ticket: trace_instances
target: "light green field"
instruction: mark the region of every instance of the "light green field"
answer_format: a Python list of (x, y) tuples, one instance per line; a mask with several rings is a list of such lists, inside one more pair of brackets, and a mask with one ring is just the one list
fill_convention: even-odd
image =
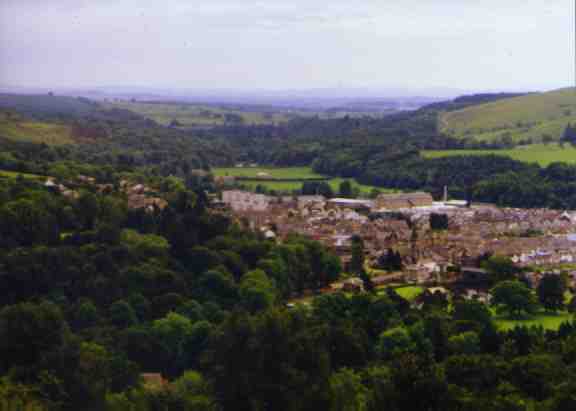
[[(334, 193), (338, 193), (340, 184), (346, 179), (340, 178), (328, 178), (312, 171), (311, 167), (289, 167), (281, 168), (259, 167), (229, 167), (227, 168), (214, 168), (212, 171), (215, 176), (231, 176), (247, 178), (249, 180), (242, 180), (237, 182), (252, 190), (258, 185), (262, 185), (268, 189), (285, 192), (290, 192), (301, 189), (304, 182), (310, 179), (324, 179), (331, 187)], [(360, 184), (353, 180), (349, 179), (353, 187), (359, 189), (362, 194), (369, 194), (372, 190), (376, 189), (382, 192), (391, 192), (394, 190)], [(266, 173), (267, 175), (262, 178), (278, 179), (278, 181), (262, 181), (258, 179), (258, 173)]]
[(493, 154), (497, 155), (508, 156), (516, 160), (531, 163), (537, 163), (544, 167), (554, 162), (562, 162), (576, 164), (576, 149), (570, 145), (565, 144), (563, 148), (557, 144), (553, 143), (547, 145), (541, 144), (537, 144), (526, 146), (520, 146), (513, 149), (503, 150), (456, 150), (434, 151), (423, 151), (422, 154), (425, 158), (436, 158), (449, 156), (466, 155), (486, 155)]
[(108, 103), (108, 107), (118, 108), (132, 111), (163, 125), (168, 125), (175, 119), (182, 127), (199, 126), (214, 126), (227, 124), (226, 118), (226, 114), (236, 115), (240, 116), (245, 124), (259, 125), (262, 124), (274, 124), (288, 121), (289, 117), (285, 114), (279, 113), (268, 113), (253, 112), (210, 106), (189, 104), (167, 103), (146, 103), (122, 101), (120, 102)]
[(265, 173), (269, 175), (265, 178), (290, 179), (313, 179), (324, 178), (324, 176), (316, 173), (309, 167), (290, 167), (280, 168), (258, 167), (231, 167), (227, 168), (217, 168), (213, 169), (214, 176), (229, 176), (253, 178), (257, 178), (259, 173)]
[(473, 139), (481, 141), (492, 141), (508, 137), (515, 141), (530, 139), (535, 142), (540, 141), (547, 136), (552, 139), (559, 140), (567, 124), (576, 122), (576, 89), (563, 89), (545, 93), (537, 93), (470, 107), (453, 112), (443, 113), (439, 119), (439, 127), (442, 132), (455, 137)]
[(71, 144), (73, 143), (71, 127), (64, 125), (32, 121), (26, 120), (17, 115), (6, 112), (0, 112), (0, 137), (15, 141), (25, 141), (39, 144), (43, 143), (52, 145)]
[(495, 321), (498, 328), (502, 330), (509, 330), (518, 326), (524, 326), (528, 327), (537, 326), (541, 326), (545, 329), (552, 330), (557, 330), (563, 322), (569, 321), (573, 318), (572, 314), (566, 312), (552, 313), (540, 312), (529, 319), (523, 320), (513, 320), (502, 317), (496, 316)]
[(424, 292), (424, 288), (423, 287), (415, 286), (406, 286), (404, 287), (396, 288), (396, 290), (397, 294), (401, 296), (403, 298), (409, 301), (412, 301), (422, 293)]
[(45, 177), (39, 175), (27, 173), (22, 173), (10, 171), (0, 170), (0, 178), (17, 178), (18, 176), (22, 176), (23, 178), (30, 179), (39, 179), (37, 180), (45, 179)]

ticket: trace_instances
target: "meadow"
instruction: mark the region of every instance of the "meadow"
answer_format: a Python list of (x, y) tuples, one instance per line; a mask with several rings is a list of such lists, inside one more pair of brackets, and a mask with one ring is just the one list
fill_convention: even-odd
[(572, 321), (573, 315), (567, 312), (562, 312), (554, 313), (542, 311), (526, 319), (517, 320), (501, 316), (495, 316), (494, 320), (498, 328), (502, 330), (509, 330), (521, 326), (530, 327), (534, 326), (541, 327), (547, 330), (558, 330), (560, 326), (563, 322)]
[(525, 146), (519, 146), (513, 149), (493, 150), (455, 150), (433, 151), (423, 151), (422, 154), (425, 158), (435, 158), (462, 155), (488, 155), (492, 154), (496, 155), (507, 156), (519, 161), (530, 163), (537, 163), (542, 166), (545, 167), (554, 162), (562, 162), (576, 164), (576, 148), (567, 144), (562, 147), (558, 144), (552, 143), (550, 144), (536, 144)]
[(419, 286), (403, 286), (395, 289), (398, 295), (399, 295), (403, 298), (409, 301), (412, 301), (416, 299), (420, 294), (424, 292), (424, 288)]
[(14, 179), (19, 177), (20, 175), (22, 178), (29, 179), (36, 179), (41, 180), (46, 178), (44, 177), (39, 175), (27, 173), (16, 172), (10, 171), (0, 170), (0, 178), (5, 178)]
[[(234, 176), (243, 178), (239, 183), (252, 190), (258, 185), (262, 185), (268, 189), (277, 191), (290, 192), (301, 189), (304, 182), (309, 181), (317, 181), (322, 179), (330, 185), (334, 193), (338, 193), (340, 184), (346, 179), (327, 177), (316, 173), (309, 167), (285, 167), (281, 168), (265, 167), (229, 167), (227, 168), (214, 168), (212, 171), (215, 176)], [(381, 192), (393, 192), (388, 189), (360, 184), (353, 180), (349, 179), (353, 187), (358, 189), (362, 195), (368, 195), (375, 189)], [(264, 172), (265, 176), (259, 176), (259, 174)], [(258, 178), (264, 178), (267, 180), (262, 180)]]

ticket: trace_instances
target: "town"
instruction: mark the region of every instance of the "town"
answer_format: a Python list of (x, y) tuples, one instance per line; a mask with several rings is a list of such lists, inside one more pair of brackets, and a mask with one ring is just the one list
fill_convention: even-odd
[[(260, 232), (269, 240), (280, 241), (294, 232), (321, 242), (331, 248), (340, 258), (345, 271), (351, 260), (352, 240), (356, 236), (363, 240), (367, 269), (375, 274), (374, 281), (381, 286), (397, 281), (416, 284), (455, 285), (481, 289), (490, 282), (483, 278), (486, 274), (480, 267), (482, 261), (493, 255), (506, 257), (519, 267), (529, 269), (525, 276), (536, 286), (544, 271), (557, 271), (561, 268), (568, 268), (572, 285), (576, 272), (569, 269), (576, 260), (576, 212), (545, 209), (500, 208), (489, 204), (468, 204), (464, 201), (453, 200), (435, 201), (431, 195), (423, 192), (391, 194), (381, 194), (374, 200), (335, 198), (328, 199), (319, 195), (284, 196), (276, 197), (237, 190), (223, 191), (219, 205), (227, 209), (248, 228)], [(390, 253), (400, 255), (402, 270), (386, 270), (382, 263)]]

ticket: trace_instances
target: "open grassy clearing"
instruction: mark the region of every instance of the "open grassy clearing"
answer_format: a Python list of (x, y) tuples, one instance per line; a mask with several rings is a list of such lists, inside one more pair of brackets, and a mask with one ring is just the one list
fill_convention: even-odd
[(257, 178), (259, 173), (267, 173), (267, 178), (288, 179), (315, 179), (324, 178), (326, 177), (316, 173), (309, 167), (287, 167), (281, 168), (259, 167), (230, 167), (226, 168), (217, 168), (213, 169), (214, 176), (229, 176), (253, 178)]
[(45, 179), (45, 177), (39, 175), (27, 173), (23, 173), (10, 171), (0, 170), (0, 178), (16, 178), (20, 176), (27, 179), (36, 179), (41, 180)]
[(501, 100), (495, 102), (469, 107), (465, 109), (442, 114), (439, 119), (440, 130), (455, 137), (473, 139), (481, 141), (492, 141), (503, 138), (509, 138), (515, 141), (526, 139), (539, 140), (546, 137), (558, 140), (567, 124), (576, 122), (576, 89), (563, 89), (545, 93), (536, 93), (524, 96)]
[(223, 125), (235, 121), (232, 116), (238, 116), (246, 124), (251, 124), (255, 125), (264, 124), (273, 124), (288, 121), (290, 117), (281, 113), (273, 113), (253, 112), (205, 105), (169, 103), (154, 103), (132, 102), (122, 101), (122, 102), (107, 103), (108, 107), (120, 108), (132, 111), (155, 121), (160, 124), (167, 125), (171, 124), (173, 120), (177, 121), (182, 127), (199, 126), (210, 126)]
[(422, 293), (424, 292), (424, 288), (419, 286), (405, 286), (397, 288), (394, 290), (403, 298), (409, 301), (412, 301)]
[(0, 112), (0, 137), (15, 141), (25, 141), (39, 144), (42, 143), (53, 145), (71, 144), (73, 143), (71, 126), (26, 120), (17, 115), (7, 112)]
[(533, 144), (535, 145), (521, 146), (512, 149), (500, 150), (454, 150), (432, 151), (423, 151), (422, 154), (425, 158), (435, 158), (462, 155), (486, 155), (493, 154), (497, 155), (508, 156), (516, 160), (529, 163), (537, 163), (544, 167), (554, 162), (562, 162), (576, 164), (576, 148), (567, 144), (563, 147), (558, 144)]
[[(214, 168), (212, 171), (215, 176), (229, 176), (242, 177), (247, 179), (238, 182), (252, 190), (259, 184), (270, 190), (289, 192), (301, 189), (303, 183), (307, 180), (324, 179), (331, 187), (335, 194), (338, 194), (340, 183), (346, 179), (340, 178), (330, 178), (316, 173), (309, 167), (289, 167), (281, 168), (259, 167), (230, 167), (226, 168)], [(362, 194), (369, 194), (372, 190), (376, 189), (382, 192), (393, 192), (394, 190), (360, 184), (353, 180), (349, 179), (353, 187), (359, 189)], [(277, 181), (263, 180), (259, 180), (258, 177), (269, 179), (277, 179)], [(260, 173), (266, 173), (264, 177), (257, 175)]]
[(535, 326), (550, 330), (557, 330), (563, 322), (570, 321), (574, 316), (568, 312), (550, 313), (542, 311), (529, 318), (521, 320), (512, 319), (501, 316), (495, 316), (494, 319), (498, 328), (502, 330), (509, 330), (519, 326), (523, 326), (530, 327)]

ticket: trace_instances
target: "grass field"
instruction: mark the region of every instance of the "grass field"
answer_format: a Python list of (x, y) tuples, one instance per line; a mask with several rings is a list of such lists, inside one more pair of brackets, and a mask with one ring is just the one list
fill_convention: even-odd
[(155, 121), (160, 124), (164, 125), (168, 125), (175, 119), (182, 127), (201, 126), (212, 126), (223, 125), (227, 123), (226, 115), (238, 116), (243, 119), (244, 124), (251, 124), (255, 125), (280, 123), (288, 121), (289, 117), (285, 114), (279, 113), (273, 113), (253, 112), (205, 105), (169, 103), (147, 103), (123, 101), (121, 102), (108, 103), (108, 107), (112, 107), (130, 110)]
[(494, 317), (498, 329), (507, 330), (520, 326), (532, 327), (533, 326), (541, 326), (545, 329), (553, 330), (557, 330), (563, 322), (569, 321), (573, 318), (572, 314), (566, 312), (552, 313), (541, 312), (528, 319), (524, 320), (514, 320), (499, 316)]
[(257, 178), (259, 173), (266, 173), (270, 178), (285, 179), (306, 179), (323, 178), (324, 176), (316, 173), (309, 167), (292, 167), (280, 168), (258, 167), (231, 167), (227, 168), (216, 168), (212, 170), (215, 176), (229, 176), (253, 178)]
[(519, 161), (531, 163), (537, 163), (544, 167), (554, 162), (562, 162), (576, 164), (576, 148), (569, 145), (562, 147), (557, 144), (553, 143), (547, 145), (541, 144), (537, 144), (526, 146), (520, 146), (513, 149), (503, 150), (457, 150), (435, 151), (425, 151), (421, 154), (427, 158), (435, 158), (460, 155), (484, 155), (493, 154), (497, 155), (508, 156)]
[[(247, 178), (248, 180), (239, 181), (239, 183), (253, 190), (258, 185), (266, 186), (266, 189), (286, 192), (290, 192), (301, 189), (304, 182), (309, 179), (320, 179), (326, 177), (316, 173), (309, 167), (291, 167), (281, 168), (259, 167), (229, 167), (227, 168), (216, 168), (212, 170), (215, 176), (231, 176)], [(368, 194), (374, 189), (384, 192), (392, 192), (393, 190), (365, 185), (360, 184), (350, 179), (352, 186), (359, 189), (362, 194)], [(330, 184), (332, 190), (336, 193), (338, 192), (340, 183), (346, 179), (340, 178), (327, 178), (326, 182)], [(278, 181), (264, 181), (258, 180), (258, 173), (266, 173), (265, 178), (269, 178), (278, 179)]]
[(39, 175), (26, 173), (22, 173), (10, 171), (0, 170), (0, 178), (17, 178), (18, 176), (22, 176), (23, 178), (30, 179), (36, 179), (41, 180), (46, 178), (44, 177)]
[(424, 288), (423, 287), (415, 286), (407, 286), (403, 287), (400, 287), (395, 290), (401, 297), (409, 301), (413, 301), (419, 295), (423, 292), (424, 292)]
[(530, 139), (534, 141), (540, 140), (546, 136), (558, 140), (567, 124), (576, 122), (576, 89), (564, 89), (545, 93), (536, 93), (528, 95), (470, 107), (465, 109), (442, 114), (439, 119), (439, 126), (441, 131), (455, 137), (473, 139), (481, 141), (491, 141), (507, 137), (515, 141)]
[(35, 143), (45, 143), (51, 145), (69, 144), (73, 143), (71, 127), (64, 125), (25, 120), (17, 115), (7, 112), (0, 112), (0, 136), (10, 140), (19, 141), (25, 141)]

